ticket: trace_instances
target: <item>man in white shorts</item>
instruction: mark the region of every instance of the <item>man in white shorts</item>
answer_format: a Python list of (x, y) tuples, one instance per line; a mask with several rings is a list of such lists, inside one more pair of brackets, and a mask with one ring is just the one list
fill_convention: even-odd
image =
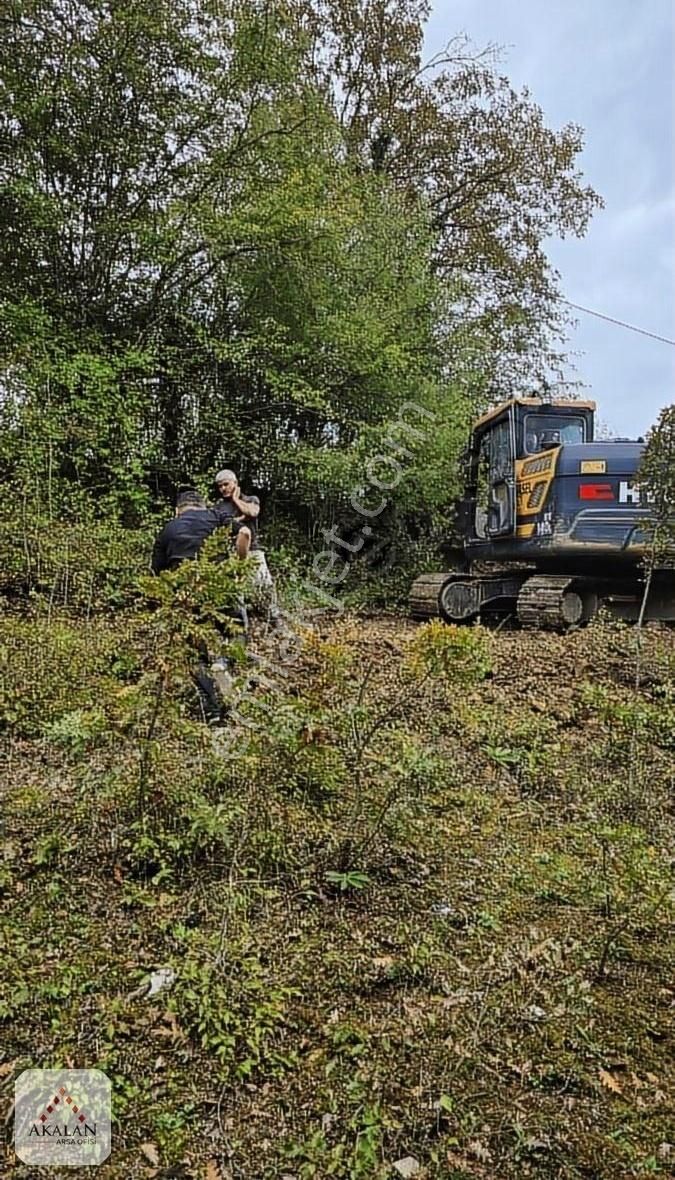
[(231, 527), (236, 554), (242, 559), (249, 558), (255, 565), (253, 587), (258, 603), (266, 608), (270, 621), (277, 626), (281, 617), (277, 602), (274, 584), (264, 553), (258, 543), (258, 528), (257, 523), (260, 511), (260, 501), (256, 495), (248, 496), (241, 492), (236, 474), (232, 470), (224, 469), (216, 473), (215, 484), (219, 495), (212, 507), (220, 525)]

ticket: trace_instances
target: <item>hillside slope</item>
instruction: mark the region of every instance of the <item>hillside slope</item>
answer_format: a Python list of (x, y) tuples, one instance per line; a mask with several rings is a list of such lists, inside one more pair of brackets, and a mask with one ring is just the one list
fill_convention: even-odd
[[(632, 632), (608, 624), (568, 637), (415, 627), (398, 619), (337, 618), (317, 625), (283, 679), (271, 667), (256, 693), (268, 705), (227, 744), (190, 719), (189, 693), (170, 702), (141, 689), (154, 657), (131, 617), (113, 622), (53, 620), (36, 636), (24, 623), (8, 621), (3, 712), (15, 735), (5, 737), (1, 886), (0, 1092), (9, 1110), (14, 1076), (29, 1065), (98, 1065), (112, 1077), (116, 1120), (113, 1156), (98, 1170), (102, 1180), (179, 1176), (245, 1180), (385, 1177), (592, 1180), (672, 1173), (674, 966), (672, 848), (675, 759), (675, 635), (648, 627), (636, 689)], [(165, 966), (174, 982), (148, 998), (147, 977)], [(31, 683), (18, 695), (14, 670), (22, 660), (33, 668)], [(4, 1174), (29, 1178), (7, 1145)], [(257, 648), (275, 659), (273, 643), (260, 639)]]

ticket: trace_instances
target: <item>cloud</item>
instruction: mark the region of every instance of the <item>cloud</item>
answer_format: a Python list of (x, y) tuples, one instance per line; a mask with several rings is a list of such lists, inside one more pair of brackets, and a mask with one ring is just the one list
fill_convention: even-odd
[[(439, 0), (433, 6), (427, 41), (428, 53), (437, 52), (455, 33), (464, 30), (479, 48), (490, 42), (506, 46), (499, 69), (518, 87), (526, 85), (553, 128), (574, 121), (586, 129), (582, 166), (588, 181), (605, 197), (605, 209), (596, 214), (585, 239), (549, 242), (548, 252), (554, 267), (561, 273), (561, 293), (571, 300), (670, 337), (675, 319), (675, 259), (673, 221), (675, 211), (674, 92), (672, 61), (675, 18), (671, 0), (653, 0), (641, 7), (632, 0), (573, 0), (545, 5), (528, 0)], [(662, 406), (675, 401), (675, 348), (579, 313), (579, 326), (570, 336), (569, 349), (582, 351), (576, 370), (599, 401), (602, 415), (622, 435), (644, 433)]]
[(610, 219), (609, 236), (612, 241), (620, 242), (626, 239), (640, 239), (646, 234), (658, 228), (660, 234), (663, 227), (670, 230), (672, 236), (672, 220), (675, 213), (675, 194), (670, 194), (652, 201), (643, 201), (630, 205), (619, 211)]

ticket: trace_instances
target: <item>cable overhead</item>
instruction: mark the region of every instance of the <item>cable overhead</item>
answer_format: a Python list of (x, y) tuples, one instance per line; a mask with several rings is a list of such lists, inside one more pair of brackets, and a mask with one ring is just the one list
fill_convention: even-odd
[(571, 307), (606, 321), (659, 341), (675, 346), (675, 340), (666, 337), (652, 332), (583, 306), (579, 305), (561, 297), (560, 301)]

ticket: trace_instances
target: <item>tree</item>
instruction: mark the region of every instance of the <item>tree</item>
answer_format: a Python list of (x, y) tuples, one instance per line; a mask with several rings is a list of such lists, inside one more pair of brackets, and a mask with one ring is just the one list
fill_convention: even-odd
[(557, 279), (545, 255), (545, 242), (550, 236), (583, 235), (593, 211), (603, 204), (595, 191), (582, 183), (577, 161), (583, 144), (581, 128), (571, 123), (556, 132), (546, 127), (542, 113), (526, 89), (519, 94), (497, 70), (493, 51), (476, 52), (465, 37), (455, 37), (435, 60), (423, 62), (423, 28), (432, 6), (425, 0), (323, 0), (318, 6), (322, 19), (318, 35), (325, 53), (317, 54), (350, 150), (364, 167), (372, 166), (391, 177), (399, 191), (423, 196), (431, 209), (437, 234), (434, 255), (438, 273), (445, 279), (461, 275), (463, 296), (454, 309), (458, 318), (472, 317), (485, 330), (490, 346), (487, 361), (493, 386), (498, 392), (532, 383), (560, 360), (555, 342), (565, 328), (566, 316), (558, 300)]
[[(281, 491), (306, 504), (343, 492), (363, 459), (367, 424), (373, 447), (390, 414), (413, 394), (436, 400), (451, 333), (442, 327), (444, 297), (430, 265), (434, 231), (421, 201), (404, 200), (386, 176), (367, 175), (344, 153), (342, 130), (306, 64), (307, 45), (295, 5), (214, 6), (164, 0), (149, 13), (135, 0), (112, 4), (106, 0), (12, 0), (1, 59), (4, 138), (0, 213), (8, 230), (0, 271), (5, 366), (15, 374), (48, 442), (51, 476), (98, 493), (121, 480), (123, 469), (159, 467), (169, 482), (201, 473), (225, 454), (259, 485), (282, 483)], [(40, 448), (32, 453), (38, 467), (47, 460)]]
[(473, 409), (513, 378), (514, 362), (543, 362), (557, 312), (541, 241), (554, 230), (581, 232), (595, 200), (572, 173), (578, 141), (572, 131), (550, 134), (527, 96), (517, 96), (485, 61), (454, 50), (429, 72), (420, 63), (425, 5), (385, 0), (160, 0), (150, 8), (139, 0), (9, 0), (1, 17), (0, 76), (0, 359), (4, 376), (2, 423), (12, 476), (63, 512), (138, 513), (140, 489), (165, 494), (186, 478), (205, 481), (215, 464), (235, 464), (246, 481), (271, 494), (267, 507), (290, 516), (307, 532), (345, 512), (379, 456), (388, 453), (403, 408), (415, 401), (435, 429), (410, 434), (403, 454), (406, 477), (387, 488), (388, 511), (410, 512), (410, 483), (420, 518), (454, 495), (455, 461)]
[(652, 567), (672, 557), (675, 550), (675, 405), (670, 405), (662, 410), (655, 426), (649, 431), (639, 473), (640, 486), (649, 505), (649, 514), (653, 535), (650, 563)]

